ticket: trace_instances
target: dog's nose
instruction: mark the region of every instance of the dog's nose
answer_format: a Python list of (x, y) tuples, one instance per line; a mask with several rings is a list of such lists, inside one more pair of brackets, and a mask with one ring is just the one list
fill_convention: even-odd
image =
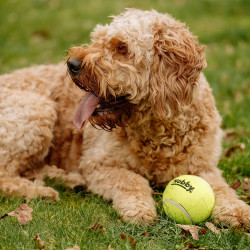
[(70, 73), (73, 75), (77, 74), (81, 69), (82, 67), (81, 68), (82, 64), (82, 61), (80, 59), (76, 58), (71, 58), (67, 61), (67, 65)]

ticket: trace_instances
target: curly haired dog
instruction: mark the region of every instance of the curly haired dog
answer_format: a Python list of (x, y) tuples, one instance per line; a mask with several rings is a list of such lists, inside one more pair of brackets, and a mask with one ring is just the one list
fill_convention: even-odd
[[(47, 175), (52, 178), (61, 176), (67, 185), (72, 188), (78, 185), (85, 185), (89, 191), (100, 195), (108, 200), (112, 200), (115, 207), (124, 219), (134, 222), (151, 222), (156, 216), (156, 210), (149, 183), (164, 187), (173, 178), (183, 174), (192, 174), (204, 178), (213, 188), (216, 198), (216, 202), (213, 214), (215, 221), (223, 223), (230, 223), (234, 226), (250, 221), (250, 207), (236, 197), (235, 192), (226, 184), (217, 166), (221, 152), (221, 144), (222, 132), (220, 128), (221, 119), (218, 113), (209, 85), (201, 72), (206, 65), (204, 47), (198, 45), (198, 41), (182, 23), (165, 14), (160, 14), (155, 11), (143, 11), (131, 9), (114, 18), (111, 24), (103, 26), (97, 25), (92, 34), (92, 42), (89, 46), (74, 47), (69, 50), (68, 69), (64, 64), (34, 67), (18, 70), (11, 74), (0, 76), (0, 189), (3, 193), (31, 198), (39, 196), (58, 199), (58, 193), (50, 187), (43, 186), (41, 178)], [(77, 129), (71, 123), (74, 114), (73, 121)], [(82, 89), (76, 88), (75, 84)]]

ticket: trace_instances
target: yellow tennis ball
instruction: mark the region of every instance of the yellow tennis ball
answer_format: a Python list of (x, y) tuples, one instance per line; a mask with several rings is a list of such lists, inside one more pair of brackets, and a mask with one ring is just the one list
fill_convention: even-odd
[(182, 175), (170, 181), (165, 190), (163, 194), (163, 202), (164, 210), (169, 217), (174, 220), (178, 223), (183, 224), (194, 224), (199, 223), (207, 219), (210, 215), (214, 207), (215, 201), (213, 190), (207, 182), (201, 178), (193, 175)]

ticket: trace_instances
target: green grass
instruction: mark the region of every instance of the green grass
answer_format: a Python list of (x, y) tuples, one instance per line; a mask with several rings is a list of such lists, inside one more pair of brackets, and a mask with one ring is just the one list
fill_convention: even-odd
[[(223, 174), (230, 185), (250, 175), (250, 62), (249, 58), (250, 52), (250, 2), (246, 0), (210, 0), (205, 1), (191, 0), (146, 0), (142, 1), (130, 0), (125, 1), (119, 0), (31, 0), (22, 1), (14, 0), (0, 1), (0, 73), (10, 72), (15, 69), (35, 64), (54, 63), (64, 60), (67, 50), (70, 46), (89, 42), (89, 33), (97, 23), (104, 24), (110, 20), (108, 16), (117, 14), (127, 7), (135, 7), (145, 9), (155, 9), (161, 12), (169, 12), (176, 18), (187, 23), (193, 33), (199, 37), (200, 42), (207, 45), (207, 56), (208, 66), (205, 73), (213, 89), (218, 108), (223, 118), (222, 128), (233, 131), (233, 136), (224, 141), (223, 146), (225, 150), (239, 143), (244, 143), (246, 147), (244, 151), (237, 150), (229, 157), (222, 156), (219, 166), (224, 172)], [(217, 249), (249, 249), (249, 239), (239, 232), (231, 230), (218, 235), (208, 231), (206, 235), (201, 234), (199, 240), (195, 241), (189, 236), (184, 236), (181, 230), (164, 215), (159, 195), (155, 195), (160, 222), (152, 226), (138, 227), (121, 222), (119, 216), (109, 203), (95, 195), (88, 193), (76, 193), (50, 181), (48, 185), (55, 187), (60, 193), (61, 201), (53, 203), (38, 198), (26, 203), (34, 209), (34, 219), (27, 225), (19, 225), (14, 217), (7, 217), (0, 221), (0, 249), (35, 249), (35, 243), (33, 239), (38, 233), (48, 249), (63, 249), (77, 245), (84, 249), (107, 249), (109, 245), (116, 249), (128, 249), (133, 248), (130, 243), (121, 239), (120, 234), (130, 234), (137, 242), (136, 249), (184, 249), (191, 241), (196, 248)], [(0, 195), (0, 216), (15, 209), (23, 201), (19, 198), (8, 198)], [(92, 231), (88, 229), (96, 221), (105, 227), (106, 232)], [(236, 191), (241, 195), (244, 191), (240, 188)], [(147, 230), (148, 236), (142, 234)]]

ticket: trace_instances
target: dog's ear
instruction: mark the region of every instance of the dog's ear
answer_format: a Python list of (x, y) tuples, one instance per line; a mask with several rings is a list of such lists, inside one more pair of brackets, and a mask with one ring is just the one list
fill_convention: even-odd
[(204, 51), (206, 46), (199, 46), (197, 40), (182, 23), (175, 21), (169, 25), (168, 22), (170, 18), (167, 15), (167, 23), (163, 20), (160, 24), (159, 20), (154, 27), (154, 46), (155, 52), (150, 81), (150, 100), (154, 113), (159, 116), (170, 117), (178, 113), (184, 108), (192, 103), (195, 86), (197, 85), (197, 81), (201, 71), (206, 65), (206, 60)]

